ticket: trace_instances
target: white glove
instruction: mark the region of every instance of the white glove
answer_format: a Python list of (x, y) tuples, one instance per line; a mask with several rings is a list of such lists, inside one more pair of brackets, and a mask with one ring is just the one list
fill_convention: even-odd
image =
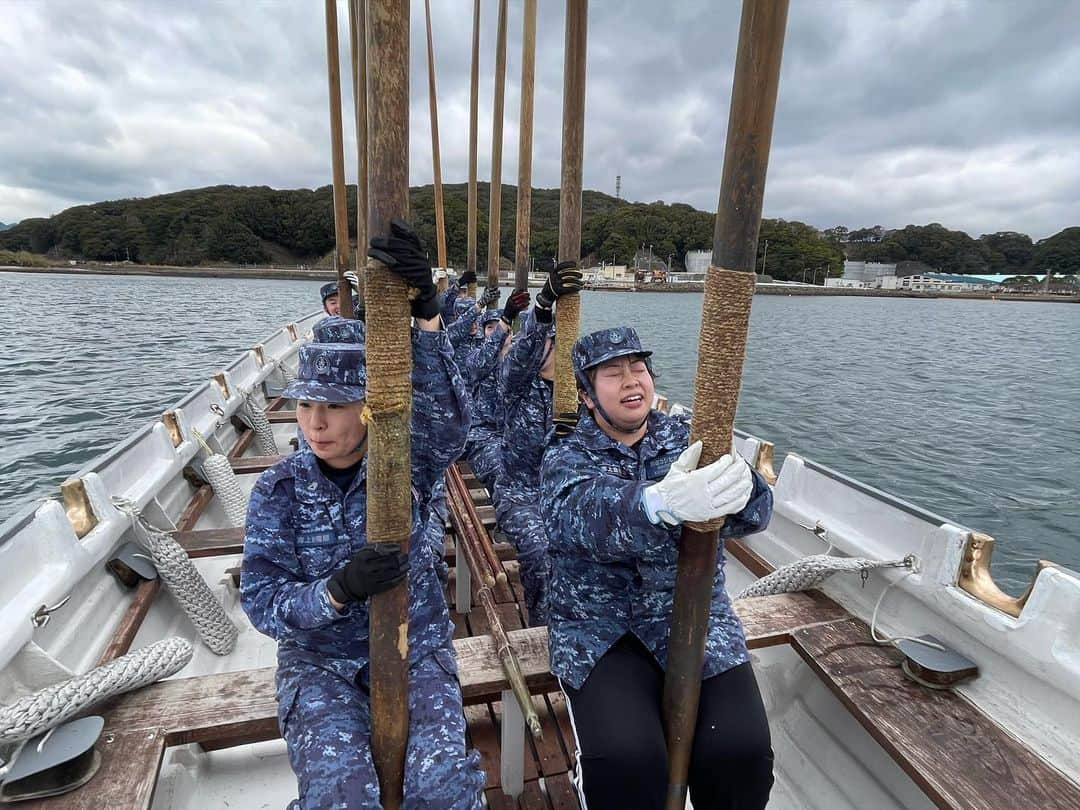
[(753, 490), (753, 477), (747, 463), (735, 453), (725, 455), (705, 467), (695, 470), (702, 450), (701, 440), (688, 447), (672, 465), (663, 480), (643, 490), (642, 501), (649, 520), (655, 524), (663, 523), (672, 527), (684, 522), (706, 522), (740, 512), (748, 503)]
[(344, 272), (344, 276), (349, 282), (354, 293), (359, 292), (359, 280), (355, 271), (350, 270)]
[(437, 282), (442, 279), (448, 278), (448, 274), (446, 270), (442, 268), (433, 268), (435, 282)]

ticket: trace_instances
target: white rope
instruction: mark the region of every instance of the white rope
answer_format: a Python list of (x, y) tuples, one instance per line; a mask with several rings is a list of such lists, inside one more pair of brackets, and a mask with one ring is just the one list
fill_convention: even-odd
[(71, 717), (108, 698), (148, 685), (178, 672), (190, 662), (193, 654), (192, 646), (184, 639), (173, 636), (120, 657), (85, 673), (47, 687), (7, 705), (0, 706), (0, 743), (15, 742), (31, 738), (62, 723)]
[(137, 528), (135, 534), (138, 541), (150, 554), (160, 577), (185, 614), (191, 621), (202, 640), (211, 651), (219, 655), (227, 655), (233, 650), (238, 634), (238, 630), (193, 564), (185, 551), (171, 536), (150, 524), (136, 509), (134, 504), (126, 499), (114, 497), (112, 501), (119, 511), (130, 517)]
[(258, 405), (249, 391), (244, 393), (244, 401), (241, 411), (241, 416), (254, 432), (255, 436), (255, 443), (259, 454), (266, 456), (275, 455), (279, 453), (271, 424), (265, 412)]
[(230, 526), (243, 526), (246, 520), (247, 503), (248, 499), (240, 487), (239, 482), (228, 459), (223, 455), (212, 450), (198, 430), (192, 430), (193, 434), (206, 452), (207, 456), (203, 462), (203, 471), (216, 496), (221, 504)]
[(286, 365), (282, 360), (277, 360), (275, 365), (285, 384), (288, 385), (296, 379), (296, 375)]
[(917, 566), (913, 563), (903, 575), (886, 585), (876, 601), (872, 616), (870, 627), (871, 636), (874, 642), (880, 645), (887, 645), (897, 646), (896, 642), (906, 640), (939, 650), (944, 651), (945, 647), (934, 642), (922, 638), (907, 636), (878, 636), (876, 626), (879, 609), (888, 591), (903, 580), (907, 576), (917, 572)]
[(865, 580), (871, 570), (883, 568), (904, 567), (911, 568), (913, 557), (907, 557), (901, 560), (881, 561), (861, 558), (834, 557), (827, 554), (812, 555), (781, 567), (752, 583), (741, 591), (735, 598), (737, 599), (786, 593), (805, 590), (815, 587), (834, 573), (859, 573)]

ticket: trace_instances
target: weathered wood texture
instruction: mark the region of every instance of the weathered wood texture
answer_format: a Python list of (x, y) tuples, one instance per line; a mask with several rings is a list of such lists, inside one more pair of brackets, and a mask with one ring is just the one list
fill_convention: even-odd
[(328, 89), (330, 124), (335, 235), (335, 265), (337, 274), (340, 312), (343, 317), (353, 317), (351, 288), (344, 275), (348, 268), (349, 257), (348, 216), (346, 203), (340, 75), (340, 63), (336, 0), (325, 0), (325, 10)]
[(268, 419), (271, 424), (280, 423), (294, 423), (297, 421), (296, 410), (277, 410), (267, 412)]
[(874, 644), (865, 622), (852, 620), (797, 630), (791, 634), (795, 649), (852, 714), (940, 808), (999, 809), (1019, 807), (1073, 809), (1080, 807), (1080, 787), (1036, 756), (955, 691), (925, 689), (904, 677), (899, 667), (902, 656), (895, 648)]
[(501, 228), (502, 154), (505, 84), (507, 23), (507, 0), (499, 0), (496, 42), (496, 53), (494, 83), (492, 149), (491, 156), (491, 179), (489, 189), (489, 221), (487, 271), (487, 286), (497, 286), (500, 256)]
[(425, 8), (429, 93), (429, 108), (432, 150), (434, 193), (434, 201), (436, 224), (437, 258), (439, 268), (447, 268), (447, 252), (443, 200), (437, 96), (432, 25), (431, 21), (430, 0), (425, 0)]
[[(466, 269), (476, 274), (477, 268), (478, 197), (477, 186), (478, 103), (479, 97), (479, 43), (480, 21), (480, 0), (474, 0), (471, 59), (468, 176), (467, 211), (467, 248)], [(468, 291), (470, 295), (475, 295), (475, 284)]]
[(356, 256), (354, 268), (360, 284), (359, 297), (363, 301), (368, 241), (369, 200), (368, 194), (367, 63), (366, 33), (367, 19), (367, 0), (350, 0), (349, 6), (350, 20), (350, 35), (357, 158)]
[(282, 460), (286, 456), (282, 455), (273, 455), (269, 456), (252, 456), (237, 458), (230, 458), (230, 463), (233, 470), (236, 474), (249, 474), (260, 473)]
[(188, 554), (190, 558), (221, 556), (242, 553), (244, 540), (244, 527), (228, 527), (223, 528), (182, 531), (173, 532), (172, 537)]
[(749, 547), (743, 539), (727, 539), (724, 544), (725, 554), (736, 560), (758, 579), (774, 571), (775, 567)]
[(530, 249), (531, 199), (534, 90), (537, 0), (524, 0), (523, 9), (522, 58), (519, 123), (518, 193), (517, 198), (515, 257), (515, 289), (528, 289), (528, 274), (531, 268)]

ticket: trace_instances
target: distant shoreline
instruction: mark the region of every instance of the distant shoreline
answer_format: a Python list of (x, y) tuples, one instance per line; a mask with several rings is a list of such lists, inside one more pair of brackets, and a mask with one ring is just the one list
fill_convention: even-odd
[[(331, 281), (336, 277), (334, 271), (323, 269), (302, 270), (259, 267), (193, 267), (137, 265), (28, 267), (0, 265), (0, 272), (45, 274), (168, 277), (303, 280), (317, 282)], [(1080, 303), (1080, 296), (967, 292), (927, 293), (897, 290), (863, 289), (774, 284), (758, 284), (755, 290), (756, 295), (861, 297), (925, 299), (946, 298), (955, 299), (1069, 303)], [(703, 293), (703, 283), (686, 282), (673, 284), (645, 284), (636, 289), (619, 289), (601, 288), (593, 291), (605, 292)]]

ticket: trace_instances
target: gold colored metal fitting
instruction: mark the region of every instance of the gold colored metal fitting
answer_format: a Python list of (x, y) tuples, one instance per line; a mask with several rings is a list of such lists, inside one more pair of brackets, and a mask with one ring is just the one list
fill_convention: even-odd
[(771, 485), (775, 485), (779, 476), (775, 473), (773, 465), (774, 461), (774, 443), (762, 439), (754, 466), (757, 472)]
[(67, 516), (77, 537), (81, 539), (89, 533), (97, 524), (98, 520), (92, 508), (82, 479), (69, 479), (61, 484), (61, 492)]
[(1054, 563), (1044, 560), (1038, 561), (1032, 581), (1020, 596), (1014, 597), (1001, 590), (994, 581), (990, 569), (991, 560), (995, 543), (994, 538), (982, 532), (971, 532), (967, 540), (957, 584), (960, 588), (985, 604), (1013, 617), (1019, 617), (1031, 594), (1040, 572), (1046, 568), (1056, 567)]
[(212, 376), (219, 387), (226, 402), (230, 397), (229, 389), (226, 377), (224, 372), (220, 372)]
[(265, 366), (265, 359), (264, 348), (262, 344), (257, 344), (251, 348), (255, 355), (259, 367)]
[(668, 413), (669, 406), (669, 402), (667, 397), (662, 396), (658, 396), (655, 408), (658, 411), (662, 413)]
[(286, 327), (290, 335), (291, 342), (297, 342), (298, 336), (297, 329), (295, 323), (289, 323)]
[(179, 447), (183, 440), (182, 432), (179, 423), (177, 412), (173, 410), (167, 410), (162, 416), (162, 421), (172, 442), (175, 447)]

